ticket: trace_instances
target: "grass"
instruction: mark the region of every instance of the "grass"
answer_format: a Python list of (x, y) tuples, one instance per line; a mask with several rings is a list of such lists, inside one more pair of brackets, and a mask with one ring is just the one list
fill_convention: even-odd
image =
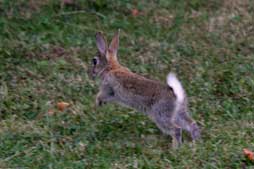
[[(253, 15), (254, 3), (250, 0), (213, 0), (205, 1), (201, 0), (181, 1), (167, 0), (153, 1), (106, 1), (96, 0), (87, 2), (79, 0), (64, 4), (63, 1), (13, 1), (1, 0), (0, 5), (0, 163), (0, 168), (135, 168), (254, 168), (253, 163), (245, 159), (242, 154), (242, 148), (248, 148), (254, 151), (254, 112), (254, 52)], [(92, 57), (96, 53), (95, 36), (96, 31), (103, 31), (110, 39), (119, 27), (121, 31), (119, 58), (120, 62), (135, 72), (163, 81), (170, 70), (176, 71), (188, 94), (192, 114), (202, 128), (202, 139), (195, 144), (191, 144), (188, 136), (184, 134), (184, 143), (182, 147), (176, 150), (170, 148), (171, 141), (169, 137), (162, 134), (152, 122), (145, 116), (138, 112), (115, 105), (107, 105), (101, 108), (94, 108), (94, 101), (99, 81), (89, 81), (86, 71)], [(71, 103), (70, 107), (63, 112), (57, 111), (55, 104), (60, 101), (65, 101)], [(131, 9), (138, 9), (138, 16), (132, 16)], [(55, 111), (54, 115), (48, 114), (49, 110)]]

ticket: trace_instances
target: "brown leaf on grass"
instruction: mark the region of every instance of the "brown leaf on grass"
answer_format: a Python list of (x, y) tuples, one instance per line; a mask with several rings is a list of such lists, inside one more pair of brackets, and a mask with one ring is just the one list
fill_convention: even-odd
[(243, 151), (243, 153), (249, 160), (254, 161), (254, 152), (251, 151), (251, 150), (244, 148)]
[(136, 9), (132, 9), (131, 12), (132, 16), (136, 17), (137, 16), (139, 15), (139, 11)]
[(70, 103), (65, 102), (61, 101), (63, 102), (58, 102), (57, 105), (57, 109), (61, 111), (63, 111), (68, 107), (70, 106)]

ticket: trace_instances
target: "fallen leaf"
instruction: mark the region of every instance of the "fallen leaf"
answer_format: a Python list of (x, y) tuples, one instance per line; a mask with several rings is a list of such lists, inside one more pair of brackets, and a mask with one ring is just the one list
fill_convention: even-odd
[(70, 106), (70, 103), (64, 102), (58, 102), (57, 105), (58, 110), (63, 111), (65, 111), (63, 110)]
[(134, 16), (135, 17), (139, 15), (139, 11), (137, 9), (133, 9), (131, 10), (132, 16)]
[(251, 150), (244, 148), (243, 151), (243, 153), (249, 160), (254, 161), (254, 152), (251, 151)]

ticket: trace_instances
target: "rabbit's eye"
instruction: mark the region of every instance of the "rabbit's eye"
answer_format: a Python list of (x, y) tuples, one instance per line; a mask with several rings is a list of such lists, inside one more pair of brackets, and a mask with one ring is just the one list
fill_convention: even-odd
[(92, 61), (93, 65), (97, 65), (98, 61), (97, 58), (93, 58)]

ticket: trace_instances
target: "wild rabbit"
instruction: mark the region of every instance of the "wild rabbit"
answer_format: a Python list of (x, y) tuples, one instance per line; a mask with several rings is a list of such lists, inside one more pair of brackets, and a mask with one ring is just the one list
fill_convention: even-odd
[(132, 72), (127, 68), (120, 64), (117, 59), (117, 53), (119, 45), (119, 30), (114, 36), (108, 48), (107, 43), (104, 37), (101, 33), (96, 33), (96, 44), (98, 49), (98, 53), (92, 60), (92, 65), (88, 71), (89, 76), (94, 78), (98, 76), (101, 80), (100, 88), (96, 98), (96, 105), (100, 106), (105, 103), (110, 102), (115, 102), (135, 109), (148, 115), (150, 119), (154, 122), (163, 133), (170, 135), (173, 139), (173, 147), (178, 147), (182, 142), (182, 129), (183, 129), (189, 132), (193, 141), (200, 137), (200, 131), (197, 124), (190, 116), (188, 112), (186, 95), (181, 83), (173, 73), (169, 73), (167, 77), (167, 84), (163, 84), (158, 81), (148, 79)]

